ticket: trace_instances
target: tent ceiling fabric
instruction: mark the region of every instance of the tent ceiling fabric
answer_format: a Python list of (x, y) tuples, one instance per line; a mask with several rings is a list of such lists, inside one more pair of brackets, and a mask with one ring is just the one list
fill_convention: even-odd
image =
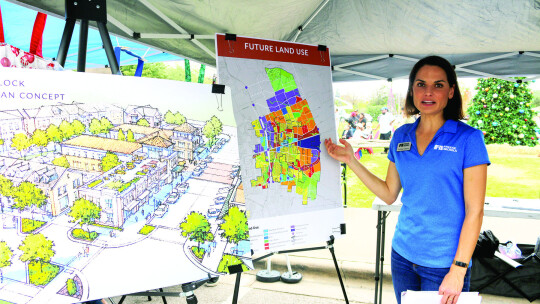
[[(107, 0), (108, 26), (110, 32), (133, 40), (133, 33), (140, 33), (139, 42), (173, 54), (215, 66), (215, 49), (213, 35), (220, 32), (267, 39), (288, 40), (296, 38), (296, 42), (329, 46), (332, 57), (334, 81), (397, 78), (406, 76), (414, 62), (410, 58), (417, 59), (429, 54), (440, 54), (456, 65), (459, 76), (522, 75), (538, 77), (540, 72), (540, 0), (457, 0), (453, 1), (401, 0), (386, 1), (374, 0), (286, 0), (264, 1), (236, 0)], [(8, 0), (60, 16), (64, 16), (64, 0)], [(459, 67), (460, 64), (502, 55), (495, 60)], [(381, 56), (379, 60), (338, 67), (338, 65)], [(296, 30), (302, 25), (302, 32)], [(387, 54), (397, 54), (390, 58)]]

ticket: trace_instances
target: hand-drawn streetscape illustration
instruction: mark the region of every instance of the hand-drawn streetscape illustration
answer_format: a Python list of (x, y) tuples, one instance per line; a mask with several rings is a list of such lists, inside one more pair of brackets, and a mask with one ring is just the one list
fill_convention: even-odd
[(341, 235), (341, 225), (344, 221), (339, 182), (340, 164), (329, 157), (322, 145), (322, 138), (336, 138), (329, 51), (317, 46), (244, 37), (228, 37), (217, 33), (216, 42), (218, 53), (217, 65), (220, 82), (231, 88), (238, 130), (240, 162), (242, 169), (241, 174), (245, 183), (245, 195), (251, 245), (254, 252), (279, 251), (326, 241), (332, 236), (337, 237)]
[(66, 72), (22, 71), (5, 69), (0, 81), (0, 303), (70, 303), (184, 283), (228, 273), (228, 266), (239, 265), (245, 270), (251, 267), (249, 237), (239, 165), (236, 129), (230, 106), (219, 112), (211, 86), (113, 76), (97, 76)]

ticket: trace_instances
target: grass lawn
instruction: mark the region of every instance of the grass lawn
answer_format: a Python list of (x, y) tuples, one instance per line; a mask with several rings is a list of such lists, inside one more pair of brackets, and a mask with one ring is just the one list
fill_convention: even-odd
[[(532, 199), (538, 199), (540, 194), (540, 156), (540, 146), (532, 148), (528, 147), (514, 147), (506, 145), (488, 145), (488, 154), (492, 163), (488, 168), (488, 172), (487, 191), (486, 196), (491, 197), (502, 197)], [(370, 208), (375, 197), (359, 180), (353, 172), (347, 169), (347, 206), (351, 207)], [(383, 148), (376, 148), (375, 153), (371, 155), (364, 153), (361, 159), (361, 163), (377, 176), (384, 179), (389, 162), (386, 154), (381, 154)]]

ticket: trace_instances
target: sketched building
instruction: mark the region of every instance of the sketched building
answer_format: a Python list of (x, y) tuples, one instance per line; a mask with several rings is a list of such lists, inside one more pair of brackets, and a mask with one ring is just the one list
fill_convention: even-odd
[(178, 158), (185, 159), (191, 161), (194, 159), (194, 153), (198, 147), (202, 144), (202, 137), (199, 129), (187, 122), (173, 129), (173, 135), (171, 139), (175, 145), (174, 150), (178, 152)]
[(168, 138), (164, 136), (165, 131), (158, 131), (141, 138), (137, 142), (141, 144), (143, 153), (149, 158), (158, 160), (165, 163), (166, 167), (165, 169), (167, 173), (163, 176), (168, 184), (171, 182), (173, 177), (170, 173), (177, 165), (177, 155), (176, 151), (173, 151), (173, 143)]
[(157, 127), (161, 126), (162, 116), (158, 109), (154, 108), (149, 105), (144, 106), (129, 106), (125, 109), (124, 114), (124, 123), (131, 124), (135, 124), (141, 119), (146, 119), (149, 123), (151, 127)]
[(16, 133), (22, 133), (27, 135), (29, 134), (28, 125), (28, 114), (23, 110), (5, 110), (0, 112), (0, 137), (5, 141), (5, 145), (9, 143)]
[(140, 143), (123, 141), (96, 136), (82, 135), (61, 143), (61, 152), (66, 158), (71, 168), (92, 172), (101, 172), (101, 159), (105, 156), (107, 152), (113, 152), (118, 156), (120, 161), (129, 162), (133, 160), (133, 158), (142, 147)]
[(138, 140), (149, 135), (159, 132), (162, 137), (168, 140), (173, 135), (173, 131), (169, 130), (163, 130), (159, 128), (142, 126), (134, 124), (129, 124), (125, 123), (127, 124), (122, 124), (115, 127), (111, 128), (109, 132), (108, 137), (114, 139), (118, 139), (119, 130), (123, 130), (124, 136), (127, 136), (128, 129), (132, 131), (134, 135), (134, 140)]
[(18, 186), (23, 182), (29, 182), (35, 185), (42, 190), (47, 199), (47, 203), (43, 206), (42, 210), (55, 216), (60, 214), (72, 205), (76, 198), (77, 189), (82, 183), (82, 174), (74, 170), (58, 166), (4, 157), (0, 157), (0, 174), (10, 179), (13, 183), (14, 187)]

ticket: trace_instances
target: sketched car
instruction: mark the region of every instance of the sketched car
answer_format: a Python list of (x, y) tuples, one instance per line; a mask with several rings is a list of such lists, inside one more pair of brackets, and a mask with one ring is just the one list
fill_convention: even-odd
[(200, 176), (202, 174), (203, 170), (204, 169), (199, 166), (198, 166), (194, 169), (193, 174), (193, 176)]
[(215, 218), (219, 215), (220, 211), (220, 209), (212, 208), (213, 209), (209, 209), (207, 215), (208, 218)]
[(162, 204), (158, 206), (154, 213), (154, 215), (161, 218), (162, 217), (163, 217), (168, 210), (168, 205), (166, 204)]
[(189, 188), (189, 183), (185, 182), (177, 185), (175, 191), (176, 189), (179, 193), (183, 194), (186, 193)]
[(226, 199), (226, 196), (219, 196), (215, 198), (214, 201), (215, 205), (222, 205)]
[(165, 202), (168, 204), (175, 204), (177, 201), (179, 197), (179, 193), (177, 192), (171, 192), (167, 198)]
[(213, 158), (211, 156), (207, 156), (204, 160), (208, 163), (213, 161)]

